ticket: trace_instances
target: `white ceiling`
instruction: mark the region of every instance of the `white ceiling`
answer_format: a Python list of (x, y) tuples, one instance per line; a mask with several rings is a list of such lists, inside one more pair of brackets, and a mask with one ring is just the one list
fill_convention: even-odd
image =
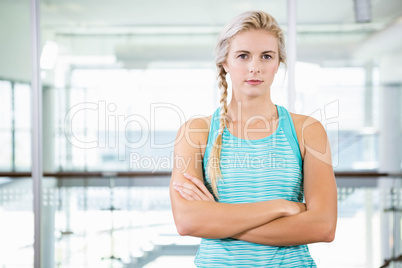
[[(60, 56), (95, 56), (114, 57), (126, 67), (147, 67), (156, 62), (189, 62), (204, 64), (213, 60), (212, 54), (217, 34), (232, 17), (246, 10), (255, 9), (263, 10), (273, 15), (286, 32), (287, 28), (287, 0), (204, 0), (200, 1), (188, 0), (152, 0), (148, 1), (130, 0), (116, 0), (112, 1), (96, 0), (42, 0), (40, 8), (41, 12), (41, 36), (43, 45), (48, 39), (57, 42), (60, 46)], [(297, 50), (298, 60), (318, 63), (324, 65), (354, 65), (363, 63), (358, 59), (373, 60), (379, 43), (371, 40), (381, 32), (401, 24), (396, 20), (402, 16), (402, 0), (371, 0), (372, 22), (362, 24), (355, 22), (354, 0), (298, 0), (297, 5)], [(5, 9), (16, 13), (18, 6), (24, 5), (29, 12), (29, 0), (0, 0), (0, 12), (7, 15)], [(397, 30), (393, 35), (389, 35), (383, 43), (394, 43), (393, 49), (402, 50), (401, 30)], [(361, 48), (365, 49), (366, 55), (373, 53), (372, 58), (363, 57), (355, 58)], [(10, 14), (0, 19), (18, 22), (15, 18), (18, 14)], [(12, 35), (23, 34), (11, 26)], [(29, 27), (25, 27), (25, 36), (29, 36)], [(2, 21), (4, 30), (8, 21)], [(79, 65), (85, 65), (81, 58)]]
[[(119, 1), (43, 0), (41, 8), (42, 29), (45, 35), (64, 45), (67, 53), (82, 55), (92, 54), (114, 55), (128, 66), (144, 67), (155, 61), (211, 61), (213, 49), (216, 37), (223, 25), (236, 15), (246, 10), (259, 9), (272, 13), (286, 32), (287, 16), (287, 1), (281, 0), (206, 0), (202, 1), (182, 0), (167, 1), (163, 0), (141, 1), (117, 0)], [(363, 24), (355, 22), (354, 0), (299, 0), (297, 4), (298, 42), (298, 59), (327, 65), (352, 64), (356, 62), (354, 55), (359, 46), (371, 35), (383, 29), (402, 15), (402, 0), (371, 0), (372, 22)]]
[[(235, 15), (246, 10), (255, 9), (260, 9), (272, 14), (277, 18), (278, 22), (282, 24), (286, 23), (287, 1), (279, 0), (204, 0), (200, 1), (188, 0), (151, 0), (147, 1), (129, 0), (101, 1), (87, 0), (42, 0), (41, 10), (43, 27), (78, 26), (136, 26), (158, 26), (173, 25), (178, 26), (187, 25), (196, 26), (223, 25)], [(297, 5), (297, 21), (301, 24), (341, 24), (354, 23), (354, 0), (348, 0), (298, 0)], [(386, 22), (400, 15), (402, 10), (402, 2), (398, 0), (371, 0), (373, 22)]]

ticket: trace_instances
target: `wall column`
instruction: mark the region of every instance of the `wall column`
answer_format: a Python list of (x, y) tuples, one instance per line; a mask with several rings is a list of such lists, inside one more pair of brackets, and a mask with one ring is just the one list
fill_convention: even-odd
[[(401, 111), (402, 71), (399, 66), (402, 58), (402, 54), (383, 57), (380, 66), (380, 77), (381, 81), (380, 92), (379, 143), (379, 171), (389, 173), (399, 173), (401, 169)], [(399, 256), (400, 252), (400, 230), (401, 226), (400, 221), (401, 213), (397, 211), (400, 209), (398, 202), (393, 202), (399, 200), (400, 184), (400, 179), (394, 178), (382, 178), (379, 183), (381, 194), (380, 210), (381, 214), (381, 258), (386, 259)]]
[(296, 19), (297, 15), (296, 10), (296, 0), (288, 0), (287, 4), (288, 14), (287, 12), (288, 18), (288, 31), (287, 36), (288, 38), (286, 46), (287, 46), (287, 60), (288, 82), (288, 107), (287, 107), (290, 112), (295, 112), (295, 77), (296, 55), (296, 24), (297, 26)]

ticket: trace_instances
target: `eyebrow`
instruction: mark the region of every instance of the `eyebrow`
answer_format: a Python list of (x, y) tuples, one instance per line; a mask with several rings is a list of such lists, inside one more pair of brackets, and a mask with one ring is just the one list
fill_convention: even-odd
[[(275, 54), (277, 52), (270, 50), (266, 51), (264, 51), (260, 54), (264, 54), (273, 53)], [(243, 50), (237, 50), (239, 51), (235, 51), (235, 53), (251, 53), (249, 51)]]

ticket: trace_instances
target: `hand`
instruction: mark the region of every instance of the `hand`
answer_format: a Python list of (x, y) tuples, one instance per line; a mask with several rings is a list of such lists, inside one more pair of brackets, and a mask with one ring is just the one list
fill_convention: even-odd
[(288, 201), (289, 203), (288, 210), (288, 216), (290, 216), (298, 214), (306, 211), (307, 210), (306, 207), (305, 203), (297, 202)]
[(173, 188), (180, 193), (181, 196), (185, 199), (189, 201), (202, 200), (215, 202), (215, 200), (213, 196), (208, 190), (202, 181), (199, 179), (186, 173), (183, 173), (184, 177), (190, 181), (192, 183), (183, 182), (185, 183), (173, 182)]

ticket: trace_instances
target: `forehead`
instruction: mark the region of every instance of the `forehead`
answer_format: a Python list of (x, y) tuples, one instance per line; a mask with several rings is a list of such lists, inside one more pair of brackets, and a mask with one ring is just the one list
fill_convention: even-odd
[(259, 52), (271, 50), (277, 52), (278, 50), (278, 40), (276, 36), (269, 32), (264, 30), (249, 30), (251, 31), (246, 31), (238, 33), (231, 39), (230, 43), (230, 47), (229, 51), (233, 52), (240, 50), (245, 50), (251, 52)]

